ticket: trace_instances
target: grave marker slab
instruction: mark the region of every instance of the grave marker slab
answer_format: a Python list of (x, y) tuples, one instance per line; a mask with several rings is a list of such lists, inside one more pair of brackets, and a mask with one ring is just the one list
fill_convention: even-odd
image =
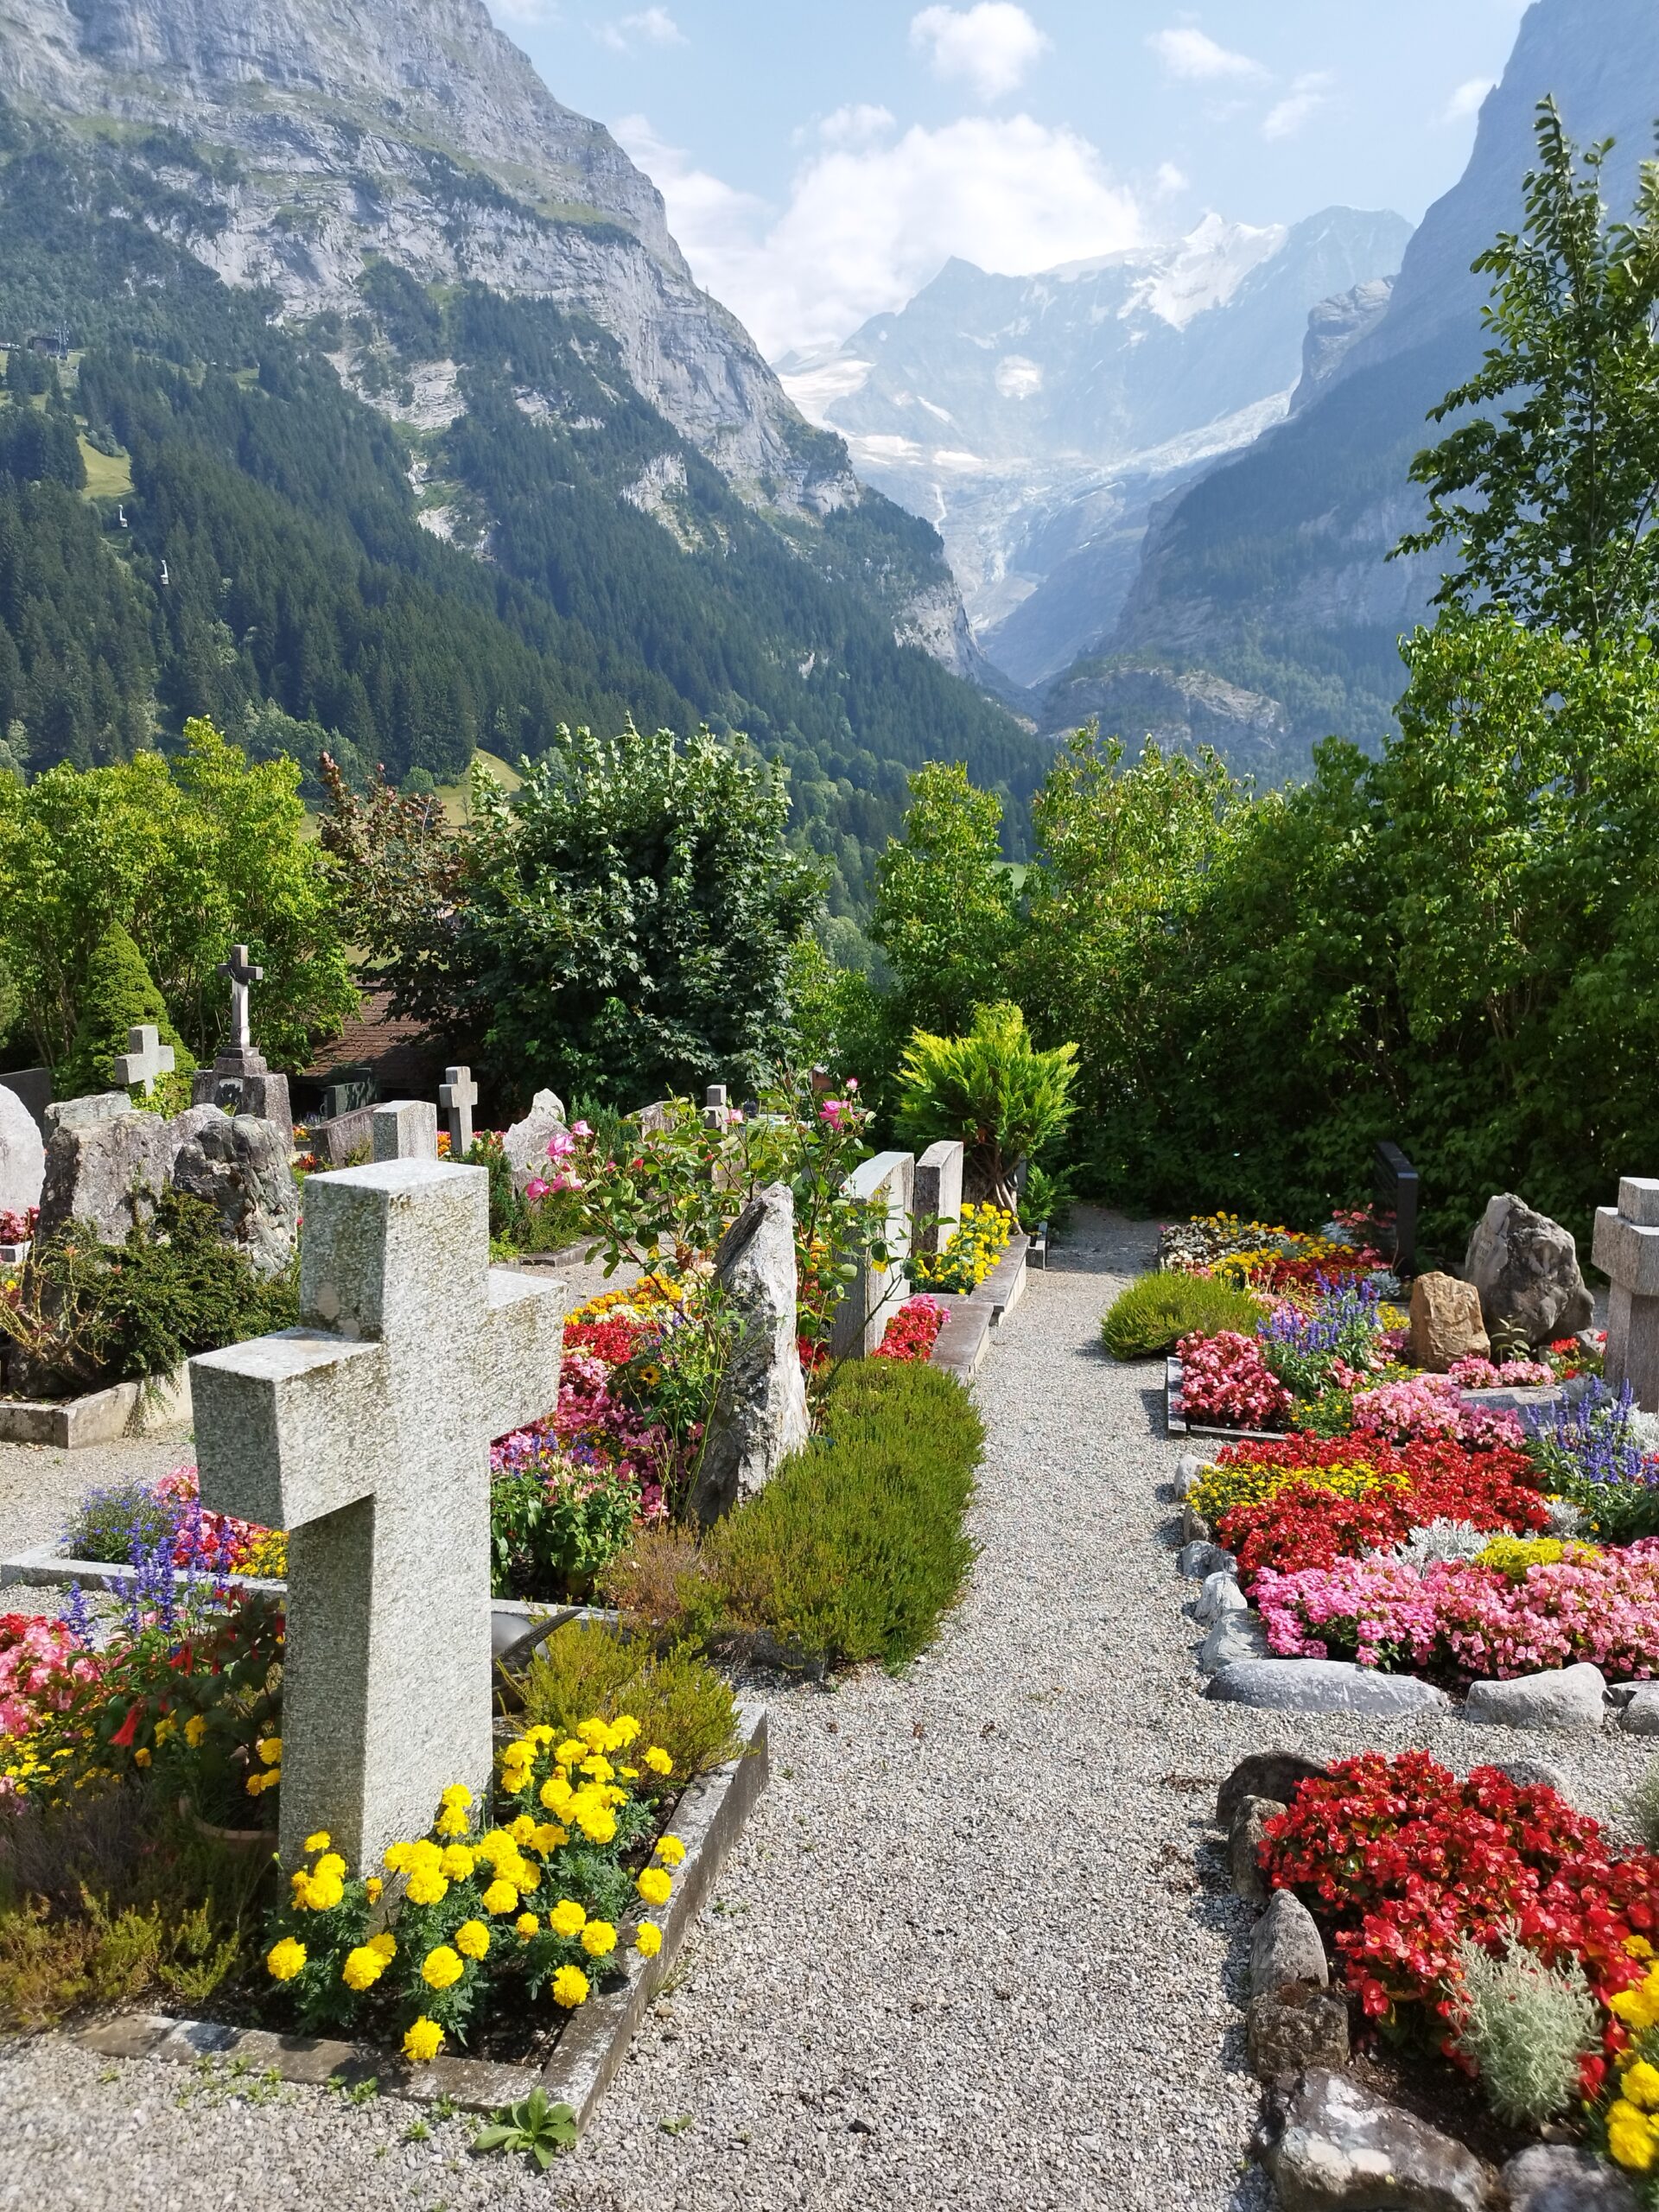
[(402, 1159), (316, 1179), (308, 1187), (302, 1246), (301, 1326), (192, 1360), (191, 1377), (201, 1497), (207, 1506), (289, 1530), (280, 1843), (284, 1861), (296, 1863), (305, 1834), (324, 1827), (353, 1866), (376, 1865), (388, 1840), (426, 1833), (443, 1788), (454, 1781), (483, 1790), (490, 1768), (491, 1666), (488, 1503), (490, 1440), (543, 1414), (556, 1402), (566, 1287), (489, 1267), (487, 1177), (484, 1168)]
[(446, 1116), (451, 1159), (462, 1160), (474, 1142), (474, 1113), (480, 1095), (469, 1066), (452, 1066), (448, 1068), (439, 1092), (439, 1105)]
[(1421, 1183), (1419, 1174), (1398, 1145), (1384, 1140), (1376, 1145), (1374, 1188), (1376, 1205), (1395, 1215), (1393, 1263), (1396, 1270), (1410, 1270), (1414, 1262)]
[(960, 1223), (965, 1149), (960, 1141), (943, 1141), (928, 1148), (916, 1164), (914, 1185), (915, 1244), (918, 1251), (936, 1255), (948, 1242)]
[(1605, 1381), (1616, 1393), (1628, 1381), (1642, 1409), (1659, 1412), (1659, 1179), (1625, 1177), (1619, 1180), (1618, 1205), (1597, 1209), (1591, 1256), (1611, 1278), (1604, 1367)]
[(44, 1140), (49, 1134), (47, 1122), (47, 1114), (54, 1098), (54, 1082), (52, 1071), (47, 1068), (35, 1067), (0, 1073), (0, 1089), (10, 1090), (20, 1099), (34, 1120)]
[(436, 1160), (437, 1114), (435, 1107), (427, 1101), (399, 1101), (381, 1104), (372, 1110), (371, 1125), (373, 1157), (378, 1161), (402, 1159)]
[(162, 1044), (157, 1027), (153, 1025), (140, 1025), (129, 1028), (129, 1051), (114, 1058), (113, 1071), (116, 1083), (129, 1088), (141, 1084), (147, 1091), (160, 1076), (174, 1072), (176, 1058), (175, 1047)]
[(895, 1285), (893, 1275), (908, 1253), (910, 1216), (913, 1199), (916, 1162), (914, 1154), (893, 1151), (877, 1154), (856, 1168), (842, 1187), (849, 1196), (882, 1202), (886, 1206), (888, 1246), (894, 1257), (886, 1270), (869, 1264), (861, 1267), (835, 1312), (830, 1350), (836, 1357), (873, 1353), (881, 1342), (888, 1322), (902, 1300), (902, 1284)]

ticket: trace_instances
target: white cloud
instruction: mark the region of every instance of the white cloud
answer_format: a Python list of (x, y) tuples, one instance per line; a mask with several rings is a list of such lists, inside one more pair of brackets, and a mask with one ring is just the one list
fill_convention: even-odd
[[(602, 42), (618, 52), (631, 52), (638, 43), (665, 47), (686, 45), (688, 41), (667, 10), (657, 4), (623, 16), (616, 23), (601, 26), (597, 34)], [(523, 0), (514, 0), (514, 4), (523, 4)]]
[(1199, 80), (1260, 79), (1267, 73), (1259, 63), (1242, 54), (1225, 48), (1195, 27), (1169, 28), (1150, 35), (1146, 41), (1172, 75), (1180, 79)]
[(887, 107), (868, 103), (849, 104), (833, 111), (818, 124), (817, 134), (824, 143), (834, 146), (865, 146), (896, 128), (896, 118)]
[(700, 283), (738, 314), (768, 355), (842, 340), (871, 315), (899, 308), (954, 255), (1001, 273), (1029, 273), (1141, 243), (1146, 234), (1135, 198), (1111, 176), (1097, 148), (1072, 129), (1042, 125), (1028, 117), (963, 118), (935, 131), (917, 126), (858, 145), (836, 139), (844, 111), (831, 118), (793, 179), (789, 205), (779, 213), (723, 183), (658, 138), (641, 116), (615, 124), (614, 133), (664, 194), (671, 226)]
[(1288, 94), (1275, 104), (1264, 118), (1262, 128), (1262, 137), (1273, 142), (1295, 136), (1313, 114), (1329, 104), (1333, 78), (1329, 72), (1313, 72), (1294, 78)]
[(550, 23), (556, 19), (558, 12), (557, 0), (489, 0), (490, 11), (496, 22), (511, 27), (531, 28)]
[(976, 0), (978, 3), (959, 11), (945, 5), (928, 6), (915, 16), (909, 28), (912, 47), (930, 52), (932, 69), (940, 79), (967, 79), (980, 99), (989, 101), (1016, 89), (1031, 67), (1050, 43), (1024, 8), (1007, 0)]
[(1454, 91), (1442, 112), (1440, 121), (1448, 124), (1459, 122), (1478, 112), (1486, 95), (1494, 87), (1496, 79), (1478, 77), (1465, 81)]
[(1186, 175), (1174, 163), (1166, 161), (1160, 163), (1155, 174), (1154, 181), (1157, 191), (1163, 194), (1177, 194), (1189, 189), (1190, 181)]

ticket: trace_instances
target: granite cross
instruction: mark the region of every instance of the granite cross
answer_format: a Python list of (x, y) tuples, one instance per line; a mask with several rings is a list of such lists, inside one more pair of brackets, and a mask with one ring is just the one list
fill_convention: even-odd
[(468, 1066), (449, 1066), (439, 1091), (439, 1104), (448, 1117), (450, 1158), (460, 1160), (470, 1150), (474, 1139), (474, 1110), (480, 1094)]
[(147, 1091), (159, 1076), (174, 1072), (176, 1057), (175, 1048), (160, 1043), (158, 1028), (152, 1025), (136, 1026), (129, 1029), (129, 1052), (114, 1058), (114, 1077), (117, 1084), (129, 1087), (142, 1084)]
[(1593, 1230), (1592, 1261), (1610, 1276), (1604, 1369), (1606, 1382), (1616, 1391), (1628, 1382), (1638, 1407), (1647, 1412), (1659, 1411), (1659, 1179), (1621, 1177), (1617, 1205), (1598, 1208)]
[(230, 959), (218, 966), (217, 972), (227, 977), (231, 984), (232, 1007), (232, 1034), (230, 1041), (232, 1049), (248, 1050), (251, 1045), (250, 1020), (250, 984), (264, 980), (264, 969), (251, 963), (246, 944), (238, 944), (233, 947)]
[(484, 1168), (405, 1159), (313, 1178), (306, 1191), (298, 1327), (193, 1359), (191, 1376), (200, 1496), (210, 1509), (289, 1530), (280, 1838), (283, 1862), (297, 1863), (305, 1835), (325, 1827), (353, 1866), (375, 1867), (388, 1840), (426, 1834), (446, 1785), (486, 1789), (491, 1763), (490, 1440), (545, 1414), (557, 1400), (565, 1286), (489, 1268), (488, 1179)]

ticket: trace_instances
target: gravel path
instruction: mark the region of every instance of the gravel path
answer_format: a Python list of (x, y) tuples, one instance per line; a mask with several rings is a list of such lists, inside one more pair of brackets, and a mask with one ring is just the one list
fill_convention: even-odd
[(1259, 2212), (1272, 2198), (1245, 2156), (1257, 2094), (1242, 2064), (1238, 1994), (1248, 1913), (1228, 1893), (1207, 1816), (1217, 1782), (1244, 1751), (1274, 1743), (1338, 1751), (1421, 1741), (1456, 1765), (1530, 1751), (1558, 1761), (1578, 1802), (1604, 1812), (1647, 1755), (1629, 1738), (1535, 1741), (1445, 1719), (1405, 1726), (1245, 1713), (1201, 1700), (1173, 1555), (1177, 1532), (1154, 1370), (1115, 1368), (1097, 1349), (1097, 1318), (1120, 1280), (1148, 1262), (1152, 1230), (1088, 1212), (1000, 1332), (979, 1384), (992, 1435), (973, 1526), (983, 1549), (968, 1599), (931, 1654), (899, 1680), (868, 1674), (834, 1691), (788, 1688), (773, 1698), (773, 1782), (727, 1870), (672, 1993), (647, 2024), (583, 2145), (548, 2178), (467, 2157), (467, 2122), (434, 2125), (429, 2140), (407, 2143), (408, 2105), (345, 2109), (321, 2092), (289, 2088), (264, 2105), (175, 2069), (97, 2061), (48, 2038), (0, 2053), (0, 2208), (198, 2209), (569, 2207), (573, 2212), (714, 2212), (714, 2208), (1065, 2208), (1099, 2202), (1130, 2212)]

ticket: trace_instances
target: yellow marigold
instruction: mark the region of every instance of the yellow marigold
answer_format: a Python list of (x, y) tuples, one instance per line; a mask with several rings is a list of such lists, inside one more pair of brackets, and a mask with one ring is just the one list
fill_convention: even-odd
[(617, 1939), (616, 1929), (610, 1923), (601, 1920), (589, 1920), (582, 1929), (581, 1939), (584, 1949), (593, 1957), (599, 1958), (607, 1955), (615, 1948)]
[(586, 1756), (589, 1747), (585, 1742), (572, 1738), (567, 1738), (559, 1744), (555, 1752), (556, 1761), (560, 1764), (569, 1766), (575, 1764)]
[(601, 1754), (594, 1753), (581, 1763), (580, 1770), (596, 1783), (608, 1783), (614, 1778), (615, 1770), (610, 1761)]
[(403, 2044), (404, 2055), (412, 2063), (429, 2063), (436, 2055), (444, 2040), (443, 2031), (429, 2018), (423, 2016), (414, 2021), (405, 2033)]
[(559, 1968), (553, 1977), (550, 1991), (554, 2002), (564, 2009), (574, 2009), (584, 2002), (589, 1993), (589, 1984), (587, 1976), (575, 1966), (566, 1966)]
[(630, 1713), (618, 1716), (611, 1725), (608, 1749), (613, 1751), (625, 1749), (642, 1733), (640, 1722)]
[(192, 1749), (199, 1747), (206, 1735), (207, 1726), (205, 1717), (199, 1713), (191, 1716), (186, 1724), (184, 1732), (187, 1743)]
[(552, 1823), (542, 1823), (537, 1827), (534, 1837), (534, 1847), (545, 1856), (565, 1845), (569, 1840), (569, 1831), (562, 1826)]
[(454, 1783), (445, 1788), (441, 1795), (441, 1803), (446, 1807), (457, 1807), (464, 1809), (471, 1807), (474, 1802), (474, 1794), (468, 1787), (461, 1783)]
[(264, 1765), (269, 1767), (279, 1764), (283, 1753), (283, 1740), (280, 1736), (261, 1739), (256, 1745), (257, 1755)]
[(423, 1979), (435, 1990), (442, 1991), (449, 1987), (460, 1980), (464, 1971), (463, 1961), (455, 1950), (447, 1944), (433, 1948), (425, 1959), (421, 1970)]
[(315, 1877), (326, 1878), (333, 1877), (344, 1878), (346, 1872), (346, 1862), (340, 1853), (327, 1850), (324, 1855), (319, 1859), (313, 1871)]
[(303, 1848), (308, 1853), (329, 1851), (332, 1840), (331, 1834), (327, 1830), (318, 1830), (305, 1839)]
[(1647, 1939), (1638, 1935), (1633, 1934), (1624, 1940), (1623, 1947), (1630, 1956), (1638, 1960), (1651, 1960), (1655, 1955), (1652, 1945)]
[(1643, 2173), (1651, 2170), (1659, 2156), (1659, 2143), (1647, 2118), (1622, 2099), (1610, 2106), (1607, 2116), (1607, 2138), (1610, 2154), (1616, 2162), (1628, 2169)]
[(396, 1939), (390, 1930), (382, 1930), (368, 1939), (368, 1948), (373, 1950), (385, 1960), (389, 1961), (396, 1955)]
[(474, 1870), (475, 1859), (473, 1852), (462, 1845), (451, 1843), (443, 1851), (440, 1862), (442, 1871), (451, 1881), (464, 1880), (471, 1877)]
[(1622, 2077), (1621, 2088), (1623, 2095), (1629, 2103), (1641, 2110), (1650, 2112), (1659, 2107), (1659, 2069), (1645, 2059), (1637, 2059), (1630, 2066)]
[(293, 1937), (281, 1939), (269, 1952), (266, 1963), (269, 1974), (280, 1981), (287, 1981), (296, 1977), (304, 1967), (308, 1955), (305, 1947)]
[(677, 1867), (683, 1863), (686, 1856), (686, 1847), (681, 1840), (671, 1834), (665, 1834), (657, 1841), (656, 1856), (670, 1867)]
[(667, 1904), (671, 1894), (672, 1882), (671, 1875), (665, 1870), (648, 1866), (639, 1874), (635, 1885), (639, 1895), (648, 1904), (655, 1907), (660, 1907)]
[(508, 1832), (516, 1844), (521, 1847), (532, 1842), (536, 1834), (537, 1824), (531, 1815), (521, 1813), (510, 1825)]
[(442, 1872), (418, 1866), (409, 1877), (406, 1893), (410, 1902), (418, 1906), (439, 1904), (448, 1893), (449, 1884)]
[(493, 1915), (499, 1916), (516, 1911), (519, 1902), (518, 1892), (511, 1883), (498, 1878), (484, 1891), (482, 1899), (486, 1910)]
[(1610, 2009), (1624, 2024), (1638, 2033), (1659, 2024), (1659, 1974), (1650, 1973), (1643, 1981), (1634, 1988), (1618, 1993), (1608, 2000)]
[(395, 1842), (386, 1847), (383, 1854), (383, 1864), (388, 1872), (403, 1872), (410, 1863), (411, 1847), (407, 1842)]
[(470, 1824), (467, 1812), (459, 1806), (444, 1806), (440, 1810), (434, 1824), (435, 1833), (447, 1838), (454, 1838), (466, 1834)]
[(665, 1777), (672, 1772), (674, 1764), (671, 1756), (664, 1750), (658, 1746), (652, 1746), (647, 1748), (643, 1757), (644, 1764), (658, 1775)]
[(607, 1806), (591, 1804), (575, 1808), (575, 1819), (584, 1835), (590, 1842), (601, 1845), (613, 1840), (617, 1832), (617, 1824), (614, 1815)]
[(304, 1909), (315, 1911), (328, 1910), (340, 1904), (343, 1899), (344, 1885), (339, 1875), (329, 1873), (314, 1875), (308, 1878), (303, 1890), (296, 1890), (295, 1901)]
[(454, 1947), (464, 1957), (476, 1961), (480, 1960), (486, 1955), (490, 1943), (490, 1930), (485, 1923), (474, 1918), (470, 1918), (458, 1926), (454, 1937)]
[(521, 1939), (526, 1942), (539, 1932), (540, 1923), (537, 1916), (533, 1913), (525, 1912), (518, 1916), (515, 1923), (516, 1930)]
[(371, 1904), (378, 1904), (383, 1894), (384, 1885), (379, 1876), (371, 1876), (366, 1878), (365, 1885), (368, 1900)]
[(568, 1780), (562, 1777), (553, 1777), (543, 1783), (539, 1794), (539, 1801), (543, 1807), (562, 1818), (567, 1815), (575, 1794)]
[(528, 1732), (526, 1741), (537, 1747), (543, 1747), (551, 1744), (556, 1732), (547, 1724), (537, 1724)]
[(441, 1867), (442, 1847), (429, 1839), (422, 1838), (409, 1846), (409, 1862), (411, 1871), (421, 1868), (434, 1872)]
[(586, 1923), (587, 1916), (583, 1907), (574, 1900), (563, 1899), (557, 1902), (548, 1915), (549, 1925), (556, 1935), (566, 1939), (573, 1938), (581, 1933)]
[(651, 1922), (642, 1922), (637, 1929), (633, 1948), (639, 1955), (648, 1959), (655, 1956), (660, 1951), (663, 1939), (661, 1928)]
[(369, 1945), (356, 1947), (348, 1954), (342, 1968), (341, 1979), (349, 1988), (359, 1993), (369, 1989), (385, 1971), (387, 1961), (380, 1953)]
[(257, 1772), (250, 1775), (245, 1783), (245, 1793), (257, 1797), (263, 1794), (268, 1788), (277, 1785), (280, 1781), (280, 1769), (267, 1772)]

